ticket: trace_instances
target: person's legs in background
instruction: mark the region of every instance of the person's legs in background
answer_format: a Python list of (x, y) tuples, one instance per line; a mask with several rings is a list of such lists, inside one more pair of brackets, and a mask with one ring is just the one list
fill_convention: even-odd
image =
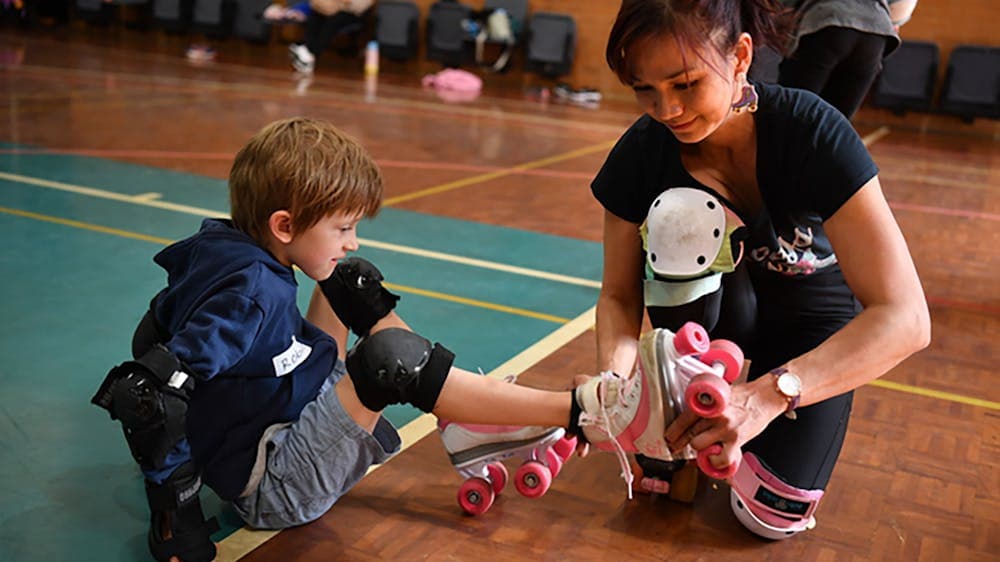
[(881, 70), (887, 39), (883, 36), (859, 33), (852, 49), (845, 58), (833, 71), (820, 95), (824, 99), (837, 108), (850, 119), (856, 113)]
[(289, 47), (293, 65), (297, 71), (308, 74), (314, 71), (316, 61), (329, 47), (338, 33), (345, 28), (358, 22), (360, 17), (350, 12), (341, 11), (329, 16), (324, 15), (313, 12), (305, 23), (305, 44), (296, 44)]
[(779, 83), (784, 86), (804, 89), (815, 92), (849, 118), (857, 111), (880, 69), (886, 40), (883, 36), (867, 34), (847, 28), (829, 27), (801, 37), (796, 51), (781, 63), (779, 69)]

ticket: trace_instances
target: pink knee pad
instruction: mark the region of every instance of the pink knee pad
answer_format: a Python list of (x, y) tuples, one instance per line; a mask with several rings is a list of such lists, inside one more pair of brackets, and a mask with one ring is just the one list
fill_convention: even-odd
[(736, 474), (731, 478), (731, 504), (734, 513), (742, 524), (752, 532), (765, 538), (776, 540), (784, 539), (815, 526), (814, 513), (823, 494), (823, 490), (803, 490), (787, 484), (765, 467), (757, 457), (751, 453), (745, 453)]

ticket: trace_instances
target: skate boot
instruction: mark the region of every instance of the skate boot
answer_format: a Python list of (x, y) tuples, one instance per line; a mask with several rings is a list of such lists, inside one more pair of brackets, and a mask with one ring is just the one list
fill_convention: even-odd
[[(710, 341), (707, 334), (701, 326), (688, 322), (675, 334), (663, 329), (656, 329), (644, 334), (640, 341), (640, 368), (646, 368), (649, 377), (658, 376), (663, 379), (664, 393), (664, 424), (669, 425), (686, 407), (702, 418), (718, 417), (725, 410), (730, 396), (730, 385), (740, 374), (744, 359), (743, 351), (732, 342), (722, 339)], [(714, 445), (697, 453), (689, 446), (675, 454), (673, 458), (688, 459), (697, 458), (697, 464), (705, 474), (718, 479), (727, 479), (735, 473), (737, 466), (732, 465), (723, 469), (714, 468), (708, 457), (721, 451), (721, 445)]]
[(737, 347), (730, 342), (722, 342), (713, 347), (705, 330), (697, 324), (687, 323), (676, 334), (664, 329), (656, 329), (644, 334), (640, 340), (638, 365), (632, 377), (626, 378), (611, 372), (605, 372), (577, 388), (576, 398), (582, 412), (578, 421), (584, 436), (595, 448), (616, 453), (631, 499), (633, 474), (625, 453), (637, 453), (664, 461), (695, 458), (695, 452), (689, 446), (675, 455), (670, 452), (664, 437), (665, 429), (685, 407), (685, 397), (689, 384), (697, 378), (695, 401), (703, 400), (702, 410), (717, 414), (724, 409), (728, 393), (728, 384), (722, 377), (733, 380), (738, 376), (743, 358)]
[(514, 484), (519, 494), (531, 498), (541, 497), (548, 489), (554, 477), (559, 473), (565, 461), (576, 448), (576, 437), (567, 437), (564, 428), (477, 425), (455, 423), (439, 420), (439, 433), (453, 465), (458, 473), (466, 479), (458, 491), (458, 503), (467, 514), (478, 515), (487, 512), (510, 478), (503, 460), (518, 456), (524, 461), (515, 473)]

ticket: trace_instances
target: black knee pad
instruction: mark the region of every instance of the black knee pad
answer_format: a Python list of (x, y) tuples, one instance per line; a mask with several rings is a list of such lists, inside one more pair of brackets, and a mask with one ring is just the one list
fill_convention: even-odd
[(91, 401), (109, 412), (112, 420), (120, 420), (125, 437), (134, 458), (142, 467), (153, 468), (163, 467), (167, 455), (177, 443), (185, 437), (187, 404), (194, 387), (193, 378), (185, 372), (185, 368), (177, 357), (162, 345), (157, 344), (137, 360), (124, 362), (110, 371)]
[(164, 562), (175, 556), (185, 562), (209, 562), (215, 558), (216, 548), (211, 539), (211, 534), (218, 530), (219, 526), (215, 518), (205, 520), (198, 495), (201, 485), (200, 478), (191, 463), (186, 463), (177, 469), (161, 485), (146, 480), (146, 494), (151, 513), (151, 520), (148, 538), (148, 546), (154, 559), (160, 562)]
[(398, 327), (382, 330), (363, 338), (347, 353), (346, 366), (359, 398), (364, 406), (373, 411), (380, 411), (390, 404), (409, 403), (426, 412), (432, 411), (454, 360), (454, 354), (439, 344), (432, 345), (428, 340), (410, 331)]
[(399, 297), (383, 287), (382, 283), (384, 279), (380, 271), (372, 263), (360, 258), (349, 258), (340, 261), (331, 276), (326, 280), (319, 282), (319, 287), (340, 320), (354, 333), (363, 337), (368, 334), (374, 324), (394, 310)]

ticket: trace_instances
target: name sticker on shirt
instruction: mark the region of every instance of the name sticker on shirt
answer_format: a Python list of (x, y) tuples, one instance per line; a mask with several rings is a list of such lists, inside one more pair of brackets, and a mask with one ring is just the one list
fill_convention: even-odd
[(292, 335), (290, 347), (286, 350), (272, 359), (277, 378), (283, 376), (291, 372), (306, 360), (312, 351), (311, 347), (299, 342)]

